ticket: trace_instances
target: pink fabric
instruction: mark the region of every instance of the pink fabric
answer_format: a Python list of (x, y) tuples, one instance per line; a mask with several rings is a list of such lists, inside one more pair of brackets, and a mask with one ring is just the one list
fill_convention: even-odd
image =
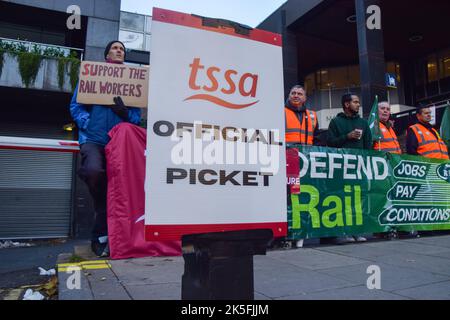
[(144, 190), (145, 170), (145, 160), (144, 151), (146, 147), (146, 130), (137, 126), (127, 123), (121, 123), (113, 128), (109, 133), (111, 140), (105, 148), (107, 163), (108, 189), (107, 205), (108, 219), (108, 236), (110, 248), (110, 255), (112, 259), (136, 258), (150, 256), (172, 256), (181, 255), (181, 241), (167, 241), (155, 242), (145, 241), (144, 230), (145, 194)]

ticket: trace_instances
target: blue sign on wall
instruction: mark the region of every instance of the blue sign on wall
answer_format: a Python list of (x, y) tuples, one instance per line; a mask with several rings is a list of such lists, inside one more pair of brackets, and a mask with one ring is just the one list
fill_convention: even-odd
[(397, 82), (396, 75), (394, 74), (386, 73), (386, 86), (392, 88), (397, 88)]

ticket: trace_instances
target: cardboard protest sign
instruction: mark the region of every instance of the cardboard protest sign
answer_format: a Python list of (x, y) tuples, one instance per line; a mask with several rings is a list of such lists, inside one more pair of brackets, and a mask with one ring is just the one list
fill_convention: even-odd
[(114, 105), (113, 98), (117, 96), (121, 97), (125, 105), (134, 107), (147, 108), (148, 100), (148, 90), (149, 68), (145, 67), (130, 66), (119, 64), (104, 63), (88, 61), (82, 61), (80, 69), (77, 102), (83, 104)]
[(254, 28), (245, 35), (237, 32), (232, 28), (218, 28), (203, 26), (201, 17), (154, 8), (152, 24), (152, 52), (151, 56), (152, 74), (150, 81), (149, 103), (152, 107), (152, 114), (148, 116), (146, 171), (146, 206), (145, 210), (146, 240), (152, 241), (171, 240), (180, 240), (182, 235), (215, 232), (258, 229), (271, 229), (275, 237), (283, 237), (287, 233), (286, 198), (286, 167), (284, 137), (284, 96), (281, 36)]

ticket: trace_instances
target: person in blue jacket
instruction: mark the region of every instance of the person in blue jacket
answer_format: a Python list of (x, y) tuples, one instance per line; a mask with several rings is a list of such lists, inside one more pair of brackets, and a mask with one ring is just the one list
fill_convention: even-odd
[[(139, 125), (141, 117), (141, 110), (137, 108), (125, 106), (121, 97), (114, 97), (114, 105), (85, 105), (77, 103), (77, 87), (71, 101), (70, 110), (72, 117), (76, 123), (79, 131), (79, 139), (81, 159), (81, 166), (78, 173), (81, 179), (86, 182), (94, 204), (95, 214), (94, 226), (92, 231), (91, 248), (96, 255), (102, 257), (109, 255), (109, 249), (107, 239), (107, 183), (106, 168), (105, 147), (109, 140), (108, 132), (116, 125), (123, 122), (127, 122)], [(125, 57), (125, 47), (123, 43), (119, 41), (111, 41), (105, 49), (104, 56), (107, 63), (123, 64)]]

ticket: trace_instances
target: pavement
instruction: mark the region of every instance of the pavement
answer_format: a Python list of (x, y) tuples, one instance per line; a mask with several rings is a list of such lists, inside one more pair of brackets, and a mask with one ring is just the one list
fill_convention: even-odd
[[(342, 245), (306, 245), (302, 248), (269, 250), (266, 255), (254, 256), (254, 278), (255, 300), (332, 300), (336, 299), (353, 300), (422, 300), (429, 299), (446, 300), (450, 299), (450, 234), (410, 239), (375, 241)], [(120, 260), (96, 260), (91, 258), (87, 261), (76, 264), (64, 262), (69, 255), (60, 255), (58, 268), (59, 292), (59, 300), (181, 300), (181, 281), (184, 270), (184, 257), (154, 257)], [(79, 246), (76, 250), (79, 255), (90, 254), (86, 251), (87, 246)], [(377, 273), (379, 269), (379, 283), (374, 277)], [(374, 289), (368, 289), (368, 283), (374, 285)], [(68, 270), (72, 266), (81, 271)], [(74, 277), (77, 272), (80, 277)]]
[(24, 293), (27, 288), (33, 288), (46, 283), (52, 279), (47, 276), (40, 276), (38, 267), (48, 270), (56, 267), (59, 254), (72, 251), (75, 246), (81, 245), (85, 242), (81, 240), (63, 239), (53, 239), (51, 240), (23, 241), (17, 241), (18, 243), (28, 245), (25, 247), (12, 247), (0, 249), (0, 300), (15, 300), (22, 299)]

